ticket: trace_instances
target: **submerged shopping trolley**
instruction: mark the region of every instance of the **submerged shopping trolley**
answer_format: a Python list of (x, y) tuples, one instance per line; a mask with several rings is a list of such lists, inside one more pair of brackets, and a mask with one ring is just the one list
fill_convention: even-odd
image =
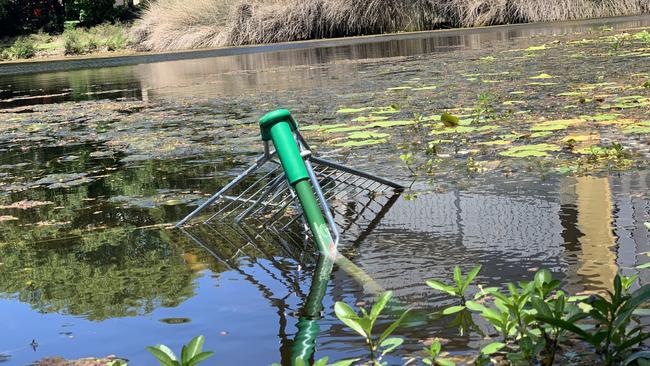
[(176, 227), (181, 227), (200, 217), (202, 222), (244, 223), (249, 227), (254, 227), (258, 236), (266, 232), (279, 233), (300, 230), (316, 242), (319, 252), (332, 256), (336, 254), (340, 236), (340, 228), (347, 229), (357, 219), (350, 216), (354, 205), (370, 205), (378, 196), (397, 193), (403, 190), (403, 186), (387, 179), (331, 161), (314, 156), (308, 144), (298, 130), (298, 125), (288, 110), (281, 109), (266, 114), (260, 121), (261, 133), (265, 151), (253, 164), (178, 223)]

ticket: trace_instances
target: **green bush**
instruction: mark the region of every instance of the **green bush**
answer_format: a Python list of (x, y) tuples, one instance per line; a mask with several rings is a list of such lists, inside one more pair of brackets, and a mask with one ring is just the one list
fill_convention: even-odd
[(9, 48), (5, 49), (2, 53), (2, 58), (5, 59), (15, 60), (16, 59), (25, 59), (30, 58), (34, 56), (36, 52), (34, 41), (29, 37), (18, 37), (14, 42)]
[(130, 41), (124, 26), (119, 23), (113, 24), (105, 23), (90, 29), (89, 32), (95, 36), (95, 38), (99, 40), (100, 46), (105, 47), (109, 51), (114, 51), (124, 49), (128, 47)]
[(81, 54), (85, 52), (85, 45), (83, 32), (80, 30), (67, 28), (63, 33), (65, 54)]
[(129, 44), (129, 40), (125, 28), (119, 24), (103, 24), (90, 28), (74, 28), (74, 24), (70, 23), (66, 27), (66, 29), (63, 34), (65, 54), (82, 54), (100, 50), (114, 51), (126, 48)]

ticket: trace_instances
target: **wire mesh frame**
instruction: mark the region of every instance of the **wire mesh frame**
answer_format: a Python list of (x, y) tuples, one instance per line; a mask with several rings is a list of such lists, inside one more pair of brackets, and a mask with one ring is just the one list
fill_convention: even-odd
[[(209, 206), (214, 212), (202, 222), (208, 224), (216, 222), (235, 223), (251, 228), (259, 235), (269, 231), (274, 233), (303, 232), (308, 235), (309, 231), (302, 217), (302, 210), (293, 189), (288, 183), (280, 162), (275, 159), (275, 152), (270, 151), (268, 143), (265, 143), (265, 154), (257, 158), (255, 163), (180, 222), (177, 226), (181, 226)], [(339, 227), (346, 232), (352, 227), (357, 217), (351, 208), (356, 207), (363, 207), (360, 213), (366, 210), (372, 211), (370, 204), (388, 191), (400, 191), (403, 187), (395, 183), (377, 176), (336, 163), (313, 156), (309, 150), (309, 145), (297, 131), (294, 137), (304, 159), (313, 185), (334, 236), (338, 242)]]

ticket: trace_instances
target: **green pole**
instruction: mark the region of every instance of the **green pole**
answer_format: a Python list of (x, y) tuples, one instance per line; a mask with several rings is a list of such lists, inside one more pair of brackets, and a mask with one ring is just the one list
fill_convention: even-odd
[(320, 330), (319, 323), (321, 311), (323, 307), (322, 302), (326, 293), (327, 287), (331, 274), (334, 262), (329, 256), (321, 255), (319, 258), (318, 264), (313, 276), (308, 296), (297, 325), (298, 331), (294, 340), (291, 357), (292, 365), (296, 365), (298, 359), (302, 359), (307, 366), (314, 352), (318, 334)]
[(330, 232), (314, 193), (305, 164), (301, 156), (293, 133), (298, 127), (296, 122), (287, 109), (280, 109), (268, 113), (260, 119), (261, 136), (264, 141), (272, 141), (289, 182), (296, 192), (306, 220), (309, 225), (318, 248), (321, 253), (328, 256), (333, 256), (335, 248)]

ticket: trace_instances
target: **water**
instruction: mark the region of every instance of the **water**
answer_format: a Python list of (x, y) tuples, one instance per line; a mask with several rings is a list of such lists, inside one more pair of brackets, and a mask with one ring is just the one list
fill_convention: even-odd
[[(299, 318), (310, 287), (315, 264), (313, 258), (298, 259), (273, 246), (241, 248), (204, 230), (200, 243), (169, 226), (238, 173), (261, 151), (255, 119), (276, 106), (289, 107), (304, 126), (341, 124), (358, 128), (377, 113), (336, 113), (342, 108), (398, 106), (399, 111), (375, 122), (417, 120), (451, 110), (460, 115), (474, 113), (477, 92), (491, 93), (497, 101), (494, 135), (528, 128), (541, 117), (550, 120), (615, 112), (617, 124), (591, 121), (570, 128), (571, 135), (593, 134), (604, 144), (619, 142), (637, 155), (620, 161), (589, 162), (576, 168), (566, 151), (557, 152), (556, 159), (500, 159), (494, 150), (467, 152), (492, 136), (477, 130), (452, 138), (462, 151), (454, 155), (447, 142), (441, 142), (435, 173), (414, 175), (398, 158), (412, 143), (436, 128), (435, 121), (374, 128), (375, 137), (354, 138), (346, 131), (308, 130), (306, 136), (324, 155), (413, 186), (406, 194), (348, 209), (363, 212), (345, 234), (341, 251), (385, 289), (393, 290), (400, 301), (423, 315), (453, 302), (424, 285), (428, 278), (449, 279), (454, 265), (484, 265), (477, 281), (488, 286), (530, 277), (538, 268), (549, 268), (573, 294), (608, 289), (616, 272), (640, 275), (639, 285), (648, 283), (648, 274), (633, 267), (646, 261), (650, 245), (643, 221), (650, 221), (649, 172), (647, 168), (648, 134), (621, 134), (647, 119), (648, 106), (640, 97), (627, 104), (616, 98), (649, 95), (639, 84), (648, 77), (646, 49), (630, 39), (614, 51), (611, 36), (650, 25), (648, 16), (591, 22), (506, 27), (356, 40), (346, 44), (271, 47), (263, 52), (100, 68), (18, 74), (11, 68), (0, 79), (0, 256), (0, 352), (9, 357), (5, 364), (23, 365), (51, 355), (73, 358), (114, 354), (128, 358), (132, 365), (152, 364), (144, 347), (162, 342), (177, 350), (194, 335), (204, 334), (216, 363), (261, 365), (288, 361)], [(362, 355), (363, 343), (334, 319), (333, 303), (370, 304), (375, 295), (346, 272), (335, 266), (324, 300), (316, 356), (338, 358)], [(461, 334), (442, 320), (411, 324), (396, 333), (407, 338), (399, 357), (408, 357), (421, 348), (420, 341), (436, 337), (449, 339), (446, 349), (457, 355), (469, 355), (483, 340), (477, 333)], [(425, 166), (428, 156), (417, 152), (416, 165)], [(555, 174), (559, 168), (575, 169), (579, 174)], [(585, 95), (558, 96), (561, 92), (584, 91)], [(534, 79), (543, 72), (553, 79)], [(554, 135), (533, 137), (550, 141)]]

